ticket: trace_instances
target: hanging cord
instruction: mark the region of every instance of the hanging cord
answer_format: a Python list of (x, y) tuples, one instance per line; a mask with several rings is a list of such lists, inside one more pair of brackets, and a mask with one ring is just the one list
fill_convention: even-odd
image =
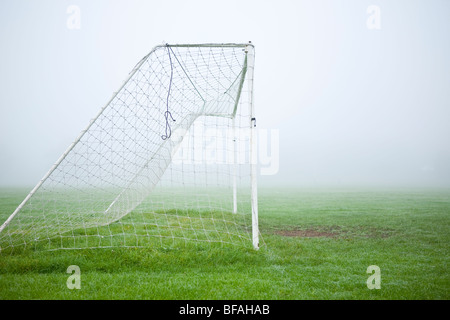
[(166, 121), (165, 134), (160, 137), (164, 140), (165, 140), (171, 137), (171, 129), (169, 121), (169, 117), (170, 117), (172, 121), (176, 121), (169, 110), (169, 99), (171, 90), (173, 75), (173, 67), (169, 45), (167, 43), (166, 45), (169, 57), (170, 64), (171, 70), (171, 74), (170, 79), (169, 86), (166, 103), (166, 112), (165, 110), (164, 115)]

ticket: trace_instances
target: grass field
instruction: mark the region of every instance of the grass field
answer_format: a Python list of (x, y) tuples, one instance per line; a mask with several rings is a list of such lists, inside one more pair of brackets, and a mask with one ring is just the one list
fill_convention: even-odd
[[(324, 189), (260, 189), (259, 191), (260, 227), (265, 245), (258, 251), (238, 246), (190, 242), (186, 245), (165, 247), (92, 249), (26, 252), (9, 255), (0, 254), (0, 299), (305, 299), (450, 299), (450, 275), (448, 270), (450, 259), (450, 190), (426, 190)], [(26, 195), (27, 190), (11, 189), (0, 189), (0, 216), (9, 215)], [(81, 290), (69, 290), (66, 285), (69, 274), (65, 272), (70, 265), (78, 265), (81, 270)], [(369, 265), (378, 265), (381, 271), (381, 289), (369, 290), (366, 284), (369, 275), (366, 271)]]

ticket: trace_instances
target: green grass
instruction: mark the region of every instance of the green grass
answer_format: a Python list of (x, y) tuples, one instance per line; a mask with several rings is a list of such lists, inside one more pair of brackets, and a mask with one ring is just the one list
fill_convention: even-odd
[[(259, 189), (260, 226), (265, 245), (258, 251), (243, 247), (213, 243), (191, 242), (141, 248), (116, 248), (25, 252), (0, 255), (0, 299), (450, 299), (450, 276), (448, 271), (450, 256), (450, 190), (394, 190), (282, 189)], [(11, 213), (26, 194), (25, 190), (1, 189), (0, 194), (0, 215), (4, 217)], [(381, 270), (381, 290), (369, 290), (365, 282), (369, 276), (366, 272), (368, 265), (378, 265)], [(71, 265), (78, 265), (81, 270), (81, 290), (71, 290), (66, 287), (67, 269)]]

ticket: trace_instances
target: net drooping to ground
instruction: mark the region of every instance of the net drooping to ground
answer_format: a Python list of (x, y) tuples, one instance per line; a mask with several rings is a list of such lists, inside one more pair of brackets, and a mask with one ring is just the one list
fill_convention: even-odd
[(254, 156), (251, 151), (252, 107), (253, 47), (249, 45), (230, 44), (208, 45), (164, 45), (156, 47), (138, 63), (120, 89), (97, 115), (10, 217), (3, 223), (0, 233), (0, 250), (12, 250), (29, 247), (46, 250), (130, 246), (169, 245), (191, 241), (225, 243), (252, 246), (251, 166)]

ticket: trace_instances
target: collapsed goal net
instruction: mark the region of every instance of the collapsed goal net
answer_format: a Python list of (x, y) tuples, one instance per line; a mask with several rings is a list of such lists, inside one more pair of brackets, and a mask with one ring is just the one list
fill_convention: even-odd
[(0, 226), (0, 250), (14, 250), (28, 247), (45, 250), (114, 247), (135, 247), (184, 243), (189, 241), (228, 243), (258, 248), (259, 242), (256, 178), (256, 154), (255, 117), (253, 103), (253, 76), (254, 48), (251, 43), (242, 44), (161, 45), (156, 47), (137, 64), (119, 89), (17, 208)]

